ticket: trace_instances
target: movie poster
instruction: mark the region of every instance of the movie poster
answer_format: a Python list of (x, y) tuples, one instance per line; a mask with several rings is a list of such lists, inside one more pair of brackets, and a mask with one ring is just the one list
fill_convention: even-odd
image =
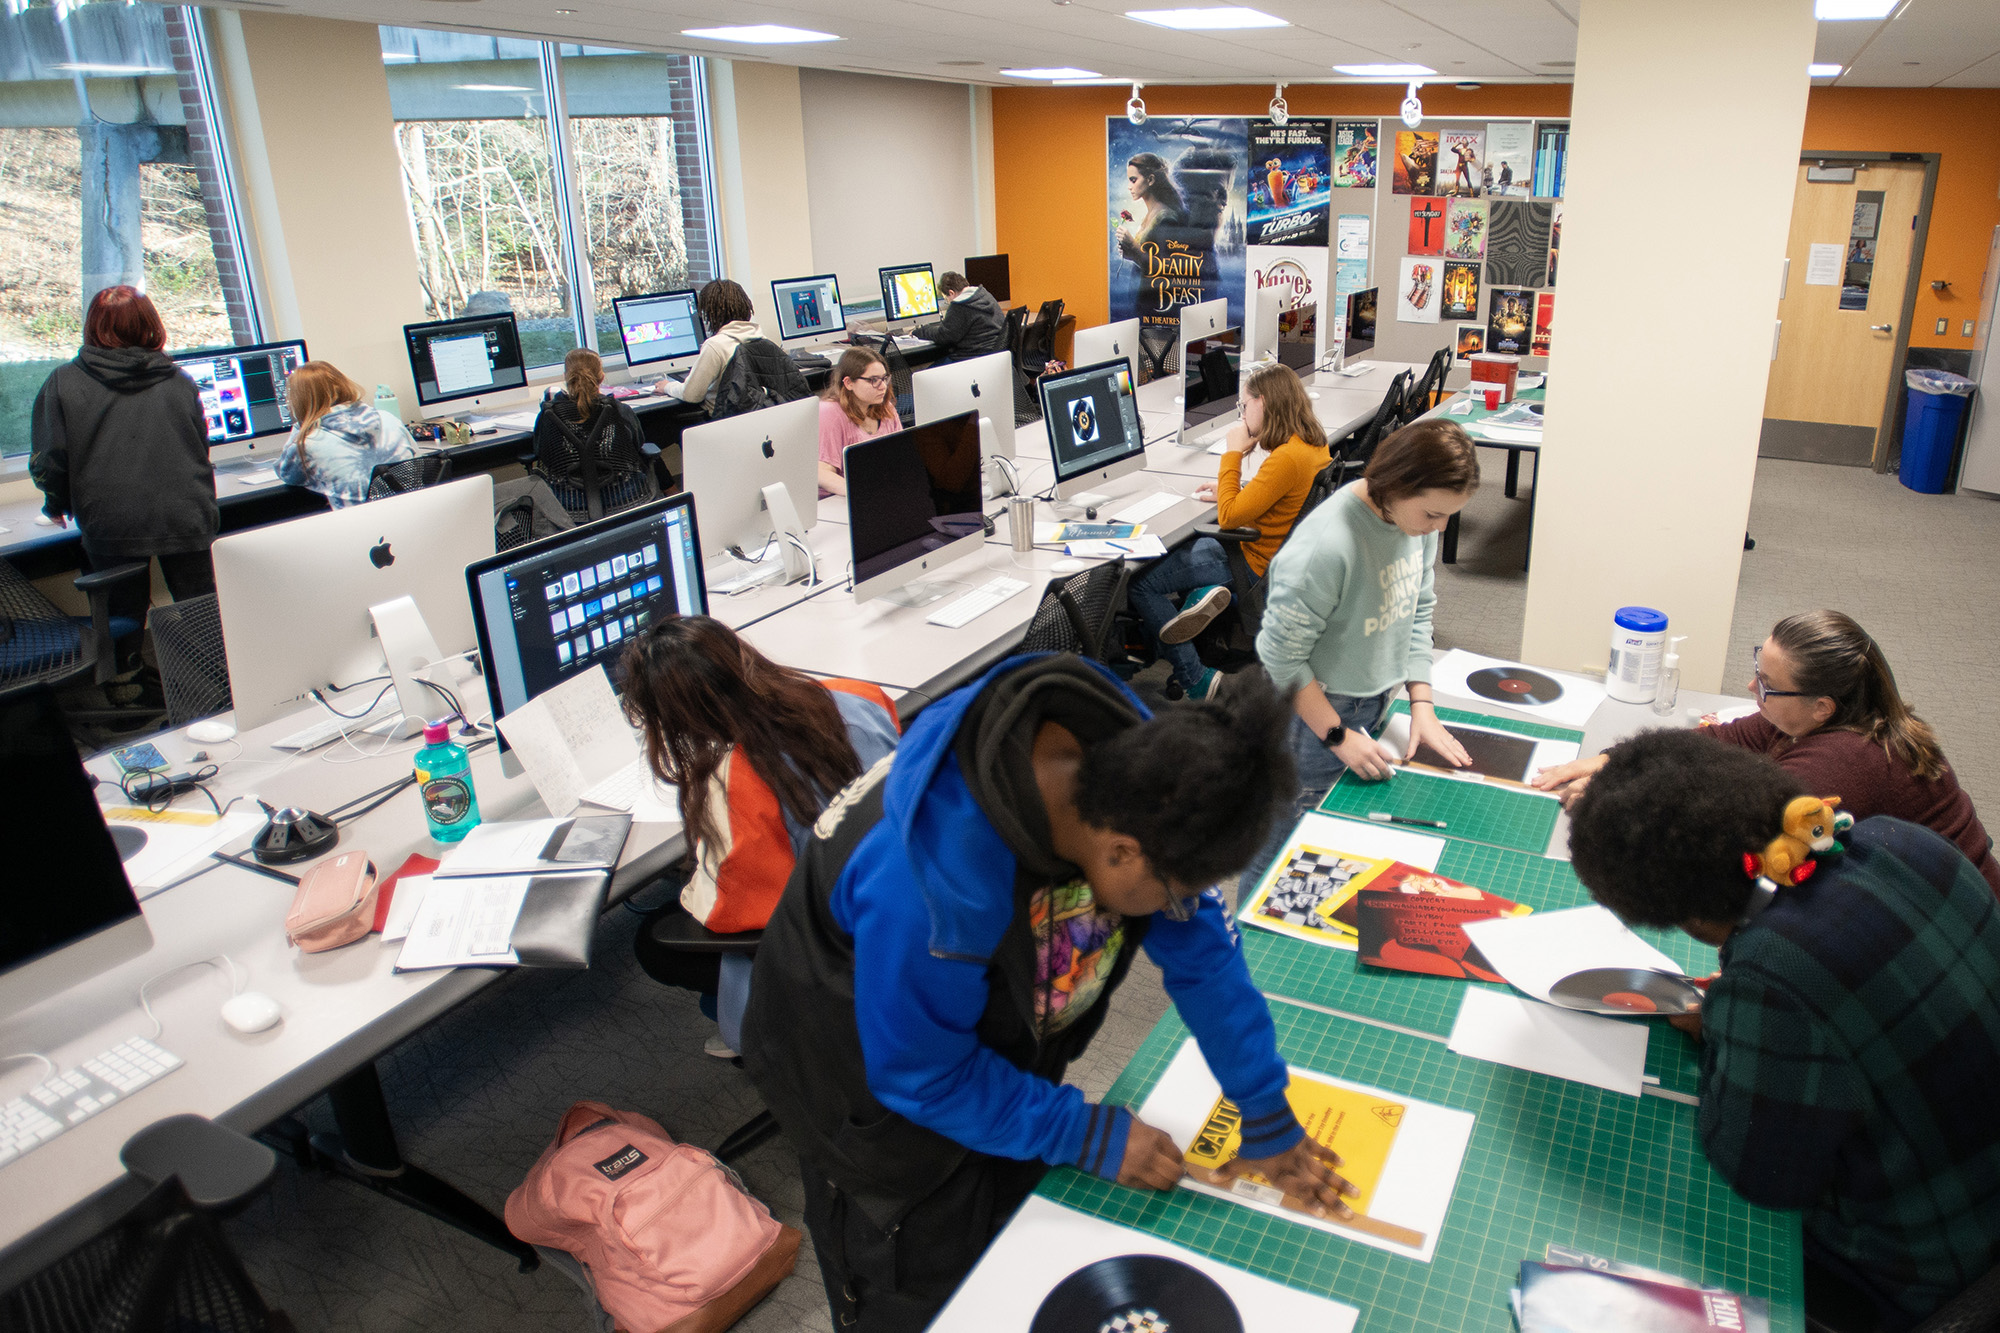
[(1461, 364), (1469, 363), (1471, 358), (1484, 350), (1485, 329), (1482, 324), (1460, 324), (1456, 329), (1455, 350), (1457, 361)]
[(1329, 210), (1332, 187), (1330, 148), (1333, 121), (1319, 118), (1291, 118), (1284, 126), (1266, 118), (1249, 121), (1248, 244), (1253, 245), (1293, 245), (1326, 246), (1329, 242)]
[(1488, 206), (1486, 200), (1452, 199), (1447, 204), (1444, 247), (1442, 252), (1446, 257), (1475, 262), (1484, 257), (1488, 220)]
[(1435, 196), (1413, 196), (1410, 201), (1411, 207), (1408, 237), (1407, 254), (1438, 255), (1444, 242), (1445, 220), (1445, 199)]
[(1533, 135), (1531, 122), (1492, 122), (1486, 128), (1486, 157), (1484, 177), (1487, 195), (1505, 198), (1528, 198), (1531, 185), (1533, 150)]
[(1374, 188), (1376, 184), (1377, 158), (1377, 124), (1373, 121), (1340, 122), (1335, 125), (1332, 156), (1335, 188)]
[(1404, 131), (1397, 131), (1395, 142), (1396, 154), (1393, 179), (1393, 193), (1407, 195), (1433, 195), (1439, 193), (1437, 185), (1439, 134), (1433, 131)]
[(1109, 320), (1140, 319), (1141, 381), (1177, 373), (1179, 311), (1187, 305), (1227, 297), (1231, 323), (1241, 328), (1244, 312), (1248, 120), (1240, 117), (1155, 117), (1135, 127), (1122, 115), (1107, 118), (1109, 293)]
[(1480, 287), (1480, 266), (1476, 263), (1446, 261), (1443, 265), (1443, 291), (1440, 318), (1447, 320), (1466, 320), (1478, 318)]
[(1556, 203), (1552, 208), (1549, 235), (1549, 246), (1545, 280), (1544, 285), (1552, 288), (1556, 286), (1558, 257), (1560, 243), (1563, 208), (1562, 203)]
[(1553, 313), (1555, 297), (1553, 293), (1543, 292), (1536, 295), (1534, 323), (1531, 344), (1531, 354), (1545, 357), (1550, 355)]
[(1365, 289), (1368, 284), (1368, 260), (1336, 259), (1334, 280), (1336, 293), (1343, 296), (1349, 293)]
[(1437, 260), (1420, 256), (1406, 256), (1401, 259), (1397, 301), (1398, 322), (1439, 323), (1439, 303), (1437, 290), (1440, 264)]
[(1485, 134), (1483, 130), (1447, 130), (1442, 132), (1438, 160), (1439, 182), (1436, 193), (1458, 197), (1478, 197), (1482, 192), (1485, 151)]
[(1328, 283), (1328, 250), (1322, 247), (1254, 246), (1248, 251), (1247, 290), (1266, 299), (1275, 294), (1279, 300), (1280, 342), (1312, 342), (1314, 363), (1325, 355), (1323, 333), (1331, 320), (1318, 314), (1326, 299)]
[(1488, 295), (1489, 311), (1485, 352), (1517, 355), (1530, 355), (1535, 292), (1530, 289), (1491, 287)]

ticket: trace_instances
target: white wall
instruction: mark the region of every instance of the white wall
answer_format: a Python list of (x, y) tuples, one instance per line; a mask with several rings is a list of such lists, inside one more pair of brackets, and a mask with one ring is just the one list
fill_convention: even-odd
[(800, 184), (806, 177), (807, 152), (802, 123), (800, 72), (796, 67), (756, 62), (708, 60), (716, 209), (722, 237), (724, 273), (746, 289), (765, 334), (776, 339), (777, 329), (769, 286), (773, 280), (817, 273)]

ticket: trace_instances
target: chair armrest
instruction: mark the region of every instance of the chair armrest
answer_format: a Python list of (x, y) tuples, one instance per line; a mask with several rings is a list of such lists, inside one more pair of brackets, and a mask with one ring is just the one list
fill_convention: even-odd
[(122, 564), (109, 569), (82, 575), (74, 580), (73, 587), (87, 595), (89, 601), (95, 684), (109, 684), (118, 674), (116, 643), (111, 631), (110, 616), (110, 600), (113, 589), (137, 579), (146, 592), (146, 600), (150, 601), (150, 560)]
[(1194, 534), (1232, 544), (1240, 544), (1258, 541), (1264, 536), (1261, 530), (1253, 526), (1242, 526), (1230, 528), (1223, 528), (1209, 524), (1196, 524), (1191, 529)]
[(103, 590), (107, 591), (125, 580), (150, 572), (149, 562), (141, 561), (121, 564), (108, 569), (81, 575), (74, 580), (73, 585), (78, 591), (90, 594)]
[(764, 932), (760, 930), (724, 934), (709, 930), (690, 915), (682, 913), (673, 913), (656, 919), (647, 929), (652, 940), (663, 947), (680, 952), (714, 954), (754, 954)]
[(228, 1127), (194, 1114), (179, 1114), (157, 1121), (134, 1134), (122, 1147), (119, 1158), (129, 1171), (152, 1185), (177, 1176), (191, 1203), (202, 1210), (229, 1213), (262, 1191), (275, 1173), (276, 1156), (272, 1149)]
[(661, 457), (662, 451), (659, 445), (651, 441), (642, 441), (640, 445), (640, 451), (647, 459), (657, 460)]

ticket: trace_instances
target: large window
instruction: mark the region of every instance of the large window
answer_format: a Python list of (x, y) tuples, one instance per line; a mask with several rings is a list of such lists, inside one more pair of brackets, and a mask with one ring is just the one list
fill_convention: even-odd
[(211, 133), (205, 58), (190, 10), (100, 3), (0, 10), (0, 457), (27, 453), (31, 402), (50, 370), (76, 353), (88, 303), (101, 288), (126, 282), (149, 293), (163, 316), (172, 349), (256, 341), (254, 305), (236, 262), (235, 220), (221, 154)]
[[(435, 319), (507, 308), (515, 312), (530, 365), (548, 366), (582, 343), (618, 352), (610, 302), (617, 296), (703, 282), (713, 275), (698, 65), (687, 58), (384, 26), (380, 31), (413, 234), (420, 259), (426, 312)], [(551, 115), (551, 92), (561, 89), (561, 107)]]

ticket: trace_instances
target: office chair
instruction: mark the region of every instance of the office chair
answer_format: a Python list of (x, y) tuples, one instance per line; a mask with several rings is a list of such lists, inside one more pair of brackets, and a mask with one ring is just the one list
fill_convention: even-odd
[(232, 702), (218, 598), (212, 594), (152, 608), (149, 618), (170, 726), (178, 726), (228, 710)]
[(445, 453), (428, 453), (398, 462), (377, 465), (372, 471), (366, 493), (368, 501), (437, 485), (451, 478), (452, 458)]
[(1406, 396), (1399, 415), (1403, 425), (1413, 422), (1436, 406), (1443, 393), (1452, 355), (1452, 348), (1446, 347), (1435, 352), (1425, 370), (1415, 381)]
[(1122, 557), (1063, 579), (1051, 580), (1021, 641), (1020, 652), (1071, 652), (1109, 664), (1123, 651), (1125, 635), (1112, 633), (1125, 606), (1125, 592), (1132, 572)]
[(1011, 308), (1006, 314), (1005, 325), (1006, 344), (1012, 360), (1015, 395), (1015, 425), (1024, 425), (1039, 419), (1040, 413), (1035, 394), (1030, 389), (1028, 377), (1024, 368), (1024, 341), (1029, 310), (1024, 306)]
[(546, 455), (538, 452), (530, 472), (545, 482), (574, 523), (588, 522), (656, 498), (662, 493), (653, 466), (660, 452), (636, 430), (619, 428), (633, 422), (613, 399), (602, 399), (598, 418), (585, 429), (585, 446), (579, 449), (566, 433), (557, 432)]
[(1056, 333), (1064, 312), (1064, 301), (1059, 298), (1043, 302), (1033, 321), (1024, 330), (1020, 363), (1031, 379), (1039, 377), (1053, 357)]
[[(77, 577), (72, 585), (89, 598), (90, 616), (73, 618), (54, 605), (6, 560), (0, 560), (0, 693), (31, 684), (65, 685), (87, 678), (99, 686), (111, 683), (121, 672), (121, 652), (127, 659), (126, 666), (135, 665), (143, 619), (109, 614), (112, 590), (135, 581), (143, 588), (150, 586), (150, 562), (132, 562)], [(136, 721), (140, 714), (130, 709), (65, 711), (81, 721)]]
[(903, 426), (907, 428), (915, 425), (914, 416), (912, 374), (911, 367), (892, 336), (886, 333), (881, 335), (881, 346), (875, 349), (883, 360), (891, 379), (890, 390)]
[(495, 483), (494, 491), (496, 552), (509, 550), (575, 527), (575, 523), (546, 482), (536, 475)]
[(1375, 415), (1367, 425), (1336, 445), (1336, 461), (1341, 467), (1341, 484), (1362, 472), (1381, 441), (1400, 427), (1404, 404), (1411, 393), (1412, 373), (1404, 370), (1393, 378)]

